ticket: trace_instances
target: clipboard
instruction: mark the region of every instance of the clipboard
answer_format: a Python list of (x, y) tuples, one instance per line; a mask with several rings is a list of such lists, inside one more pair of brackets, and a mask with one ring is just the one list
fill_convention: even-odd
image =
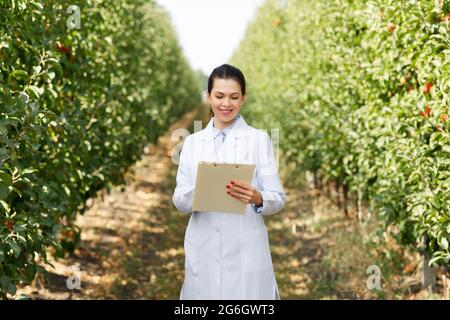
[(193, 204), (192, 211), (221, 212), (241, 214), (245, 214), (246, 210), (247, 204), (227, 194), (226, 186), (232, 179), (240, 180), (251, 184), (254, 171), (256, 165), (251, 164), (227, 163), (220, 163), (200, 161), (198, 164)]

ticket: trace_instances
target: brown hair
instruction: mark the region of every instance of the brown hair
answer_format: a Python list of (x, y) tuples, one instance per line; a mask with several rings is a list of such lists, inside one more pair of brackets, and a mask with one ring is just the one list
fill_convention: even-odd
[[(207, 90), (209, 95), (210, 95), (213, 87), (213, 83), (215, 78), (224, 79), (232, 79), (236, 81), (240, 84), (242, 95), (245, 96), (246, 92), (246, 81), (244, 76), (242, 72), (237, 68), (228, 64), (224, 64), (215, 68), (212, 72), (208, 79), (208, 86)], [(214, 114), (211, 107), (210, 112), (210, 117), (214, 117)]]

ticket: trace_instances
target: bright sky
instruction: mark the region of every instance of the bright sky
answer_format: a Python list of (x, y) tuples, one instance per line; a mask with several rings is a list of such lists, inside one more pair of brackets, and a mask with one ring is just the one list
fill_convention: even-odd
[(252, 20), (257, 8), (265, 1), (263, 0), (156, 0), (169, 12), (173, 24), (177, 32), (180, 43), (186, 56), (195, 70), (200, 69), (208, 77), (214, 68), (228, 61), (244, 36), (248, 23)]

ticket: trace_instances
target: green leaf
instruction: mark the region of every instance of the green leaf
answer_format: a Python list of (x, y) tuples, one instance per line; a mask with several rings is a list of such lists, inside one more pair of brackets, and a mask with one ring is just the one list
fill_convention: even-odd
[(15, 225), (13, 230), (17, 232), (22, 232), (27, 230), (25, 226), (23, 225)]
[(10, 282), (10, 278), (9, 277), (5, 275), (1, 275), (0, 278), (0, 284), (3, 289), (4, 289), (8, 288)]
[(7, 158), (8, 154), (7, 149), (5, 148), (0, 148), (0, 161), (4, 161)]
[(0, 182), (0, 199), (3, 200), (7, 199), (11, 191), (8, 186)]
[(13, 251), (16, 258), (19, 257), (19, 256), (21, 252), (21, 248), (14, 242), (9, 241), (8, 243), (9, 245)]
[(42, 94), (44, 93), (44, 89), (33, 85), (30, 85), (26, 90), (28, 93), (34, 95), (35, 98), (38, 99), (39, 99)]
[(443, 256), (437, 256), (433, 257), (429, 262), (428, 265), (429, 266), (431, 267), (434, 263), (440, 261), (438, 260), (443, 260)]
[(22, 70), (15, 70), (9, 74), (9, 77), (13, 78), (17, 80), (23, 78), (28, 78), (28, 73), (26, 71)]
[(15, 284), (14, 283), (10, 283), (8, 287), (8, 291), (11, 295), (15, 295), (17, 289)]
[(33, 3), (38, 9), (43, 10), (44, 8), (44, 6), (39, 2), (35, 2)]
[(447, 250), (449, 246), (448, 240), (446, 238), (442, 238), (441, 241), (441, 247), (445, 250)]
[(60, 224), (55, 224), (54, 226), (53, 224), (52, 231), (54, 234), (59, 233), (62, 227)]
[(91, 143), (90, 142), (86, 140), (85, 142), (84, 140), (84, 144), (86, 145), (88, 151), (91, 151)]
[(27, 282), (32, 282), (35, 277), (37, 271), (36, 266), (35, 264), (27, 264), (25, 271), (26, 279)]
[(0, 181), (3, 181), (5, 184), (10, 185), (12, 184), (12, 178), (11, 174), (8, 174), (10, 173), (0, 171)]
[(42, 68), (39, 64), (38, 66), (34, 66), (32, 67), (33, 71), (35, 74), (39, 74), (42, 70)]
[(10, 213), (11, 210), (9, 204), (2, 200), (0, 200), (0, 203), (3, 207), (7, 213)]
[(5, 126), (12, 126), (16, 128), (18, 125), (22, 123), (22, 120), (20, 118), (14, 117), (10, 117), (6, 119), (0, 119), (0, 125)]
[(3, 250), (0, 249), (0, 262), (1, 264), (4, 260), (4, 254)]
[(442, 134), (439, 132), (435, 132), (433, 133), (432, 133), (430, 138), (429, 145), (431, 149), (434, 149), (437, 139), (438, 140), (442, 138)]
[(65, 192), (67, 195), (68, 196), (70, 196), (71, 192), (69, 188), (65, 185), (63, 185), (63, 188)]
[(9, 44), (7, 42), (3, 41), (1, 42), (0, 43), (0, 50), (3, 48), (9, 48)]
[(28, 168), (22, 171), (22, 175), (30, 174), (31, 173), (32, 173), (40, 171), (34, 168)]
[(8, 134), (8, 128), (7, 130), (6, 126), (0, 126), (0, 136), (7, 136)]

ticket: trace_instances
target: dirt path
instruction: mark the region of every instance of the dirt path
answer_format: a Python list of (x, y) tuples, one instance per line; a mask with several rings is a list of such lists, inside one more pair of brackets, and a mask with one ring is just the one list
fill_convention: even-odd
[[(18, 294), (24, 293), (35, 299), (178, 299), (183, 279), (184, 263), (183, 238), (189, 216), (182, 216), (173, 205), (171, 199), (174, 188), (177, 166), (171, 163), (170, 152), (177, 141), (170, 141), (170, 133), (177, 128), (187, 128), (193, 133), (193, 120), (203, 119), (203, 127), (207, 122), (207, 108), (190, 112), (172, 126), (156, 145), (149, 146), (140, 161), (135, 164), (127, 177), (127, 185), (113, 189), (110, 194), (91, 200), (91, 208), (76, 221), (82, 230), (82, 245), (69, 258), (53, 261), (56, 268), (46, 267), (50, 274), (47, 281), (38, 278), (33, 285), (18, 290)], [(351, 241), (343, 242), (338, 236), (348, 234), (351, 222), (346, 219), (325, 198), (318, 198), (306, 187), (296, 189), (285, 187), (288, 199), (285, 209), (280, 213), (266, 218), (269, 231), (274, 266), (282, 299), (374, 298), (365, 286), (365, 269), (371, 261), (369, 256), (358, 257), (341, 250), (335, 250), (337, 240), (357, 251), (365, 251), (355, 246)], [(73, 275), (80, 276), (81, 290), (68, 290), (66, 280)], [(345, 258), (351, 261), (341, 269), (335, 267), (330, 259), (341, 259)]]

